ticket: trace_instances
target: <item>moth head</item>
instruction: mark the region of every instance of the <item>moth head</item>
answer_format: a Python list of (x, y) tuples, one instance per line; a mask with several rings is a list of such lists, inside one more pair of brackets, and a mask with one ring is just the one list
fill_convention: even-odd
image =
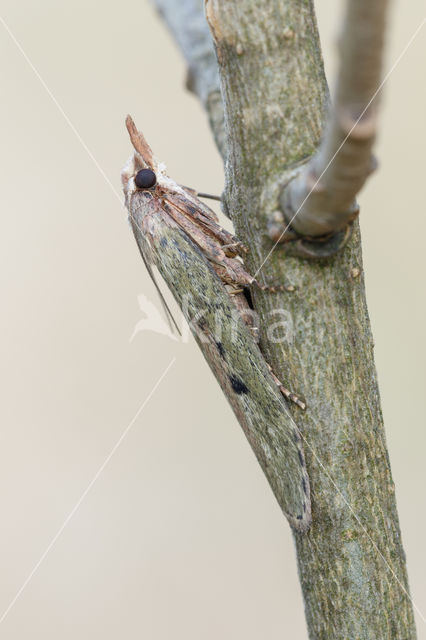
[(126, 121), (126, 125), (132, 144), (134, 148), (134, 152), (122, 172), (122, 180), (127, 206), (134, 195), (153, 190), (158, 186), (167, 190), (182, 192), (182, 188), (167, 176), (165, 166), (162, 162), (158, 162), (154, 157), (151, 149), (142, 133), (138, 130), (132, 118), (127, 116)]
[(155, 173), (152, 169), (148, 168), (143, 168), (138, 171), (135, 176), (134, 181), (135, 179), (135, 184), (138, 189), (151, 189), (156, 185), (157, 181), (157, 177)]
[(154, 157), (151, 149), (141, 132), (137, 130), (135, 123), (129, 115), (126, 119), (126, 126), (132, 143), (134, 148), (134, 152), (122, 172), (122, 181), (127, 205), (135, 192), (150, 190), (156, 186), (162, 172), (162, 166), (158, 165)]

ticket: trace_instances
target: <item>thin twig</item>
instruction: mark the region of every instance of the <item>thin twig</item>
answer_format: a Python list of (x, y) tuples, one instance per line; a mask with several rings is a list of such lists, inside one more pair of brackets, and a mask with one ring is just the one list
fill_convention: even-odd
[(357, 215), (358, 209), (354, 199), (375, 167), (372, 151), (377, 129), (378, 97), (381, 77), (385, 26), (388, 0), (349, 0), (339, 47), (341, 61), (335, 98), (324, 137), (318, 152), (289, 184), (282, 194), (281, 203), (287, 221), (292, 220), (292, 228), (300, 234), (314, 236), (340, 230)]

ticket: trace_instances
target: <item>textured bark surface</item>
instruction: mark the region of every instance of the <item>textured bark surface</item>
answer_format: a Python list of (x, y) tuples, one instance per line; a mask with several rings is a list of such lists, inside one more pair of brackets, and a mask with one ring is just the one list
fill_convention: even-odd
[[(289, 298), (282, 297), (281, 305), (293, 315), (294, 337), (290, 343), (271, 344), (262, 333), (261, 347), (279, 375), (284, 373), (306, 397), (309, 411), (296, 419), (303, 438), (312, 490), (313, 525), (307, 535), (295, 537), (310, 638), (326, 640), (346, 638), (368, 640), (416, 637), (387, 450), (374, 363), (372, 338), (365, 297), (360, 240), (358, 226), (347, 248), (325, 265), (289, 257), (275, 249), (260, 272), (267, 279), (288, 278), (297, 288), (297, 294)], [(267, 219), (277, 206), (282, 176), (291, 172), (300, 160), (314, 151), (319, 139), (326, 91), (313, 8), (309, 2), (207, 0), (207, 16), (215, 38), (222, 81), (229, 149), (226, 176), (226, 201), (238, 234), (251, 250), (249, 267), (255, 273), (271, 250), (266, 235)], [(255, 307), (265, 319), (276, 302), (260, 292), (255, 295)], [(295, 36), (283, 42), (282, 35), (289, 27)]]
[(184, 0), (180, 2), (173, 0), (151, 0), (166, 23), (183, 54), (188, 66), (187, 71), (187, 88), (198, 96), (207, 112), (216, 143), (220, 152), (224, 154), (226, 144), (223, 123), (223, 105), (220, 88), (220, 82), (213, 43), (200, 0)]
[[(302, 435), (312, 491), (313, 523), (308, 533), (294, 535), (310, 639), (320, 640), (413, 640), (416, 636), (384, 430), (373, 353), (373, 344), (365, 297), (360, 238), (357, 222), (350, 243), (334, 258), (318, 264), (287, 256), (278, 248), (268, 256), (272, 246), (267, 233), (268, 222), (278, 207), (281, 190), (295, 174), (299, 166), (315, 152), (320, 140), (327, 94), (313, 5), (309, 0), (207, 0), (206, 12), (216, 45), (224, 100), (227, 149), (225, 201), (239, 237), (250, 249), (246, 265), (260, 279), (271, 283), (284, 278), (298, 287), (292, 297), (255, 292), (254, 305), (261, 318), (261, 349), (278, 374), (292, 387), (302, 392), (309, 405), (304, 415), (290, 407)], [(268, 314), (278, 306), (292, 314), (294, 332), (278, 344), (267, 340)]]

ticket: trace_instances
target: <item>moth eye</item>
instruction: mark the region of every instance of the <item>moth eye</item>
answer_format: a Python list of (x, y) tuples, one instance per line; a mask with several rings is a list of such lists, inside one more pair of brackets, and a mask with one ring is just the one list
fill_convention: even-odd
[(136, 174), (135, 179), (135, 183), (138, 188), (143, 189), (147, 189), (151, 188), (155, 185), (157, 180), (154, 172), (150, 169), (142, 169)]

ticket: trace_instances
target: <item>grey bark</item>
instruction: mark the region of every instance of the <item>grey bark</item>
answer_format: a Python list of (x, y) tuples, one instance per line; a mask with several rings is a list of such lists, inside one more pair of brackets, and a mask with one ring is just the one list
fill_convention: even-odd
[(186, 0), (182, 2), (174, 0), (153, 0), (153, 4), (164, 20), (176, 41), (187, 63), (187, 88), (197, 95), (207, 112), (216, 143), (221, 154), (225, 154), (225, 139), (223, 123), (224, 118), (219, 76), (212, 38), (205, 17), (200, 0)]
[[(345, 248), (326, 262), (305, 261), (285, 254), (279, 247), (267, 257), (272, 247), (266, 229), (278, 207), (283, 188), (297, 175), (301, 165), (314, 156), (323, 130), (327, 91), (314, 12), (310, 0), (207, 0), (206, 11), (215, 42), (222, 86), (227, 147), (225, 202), (239, 237), (251, 249), (246, 261), (252, 273), (267, 281), (276, 281), (284, 277), (298, 287), (295, 295), (275, 297), (263, 292), (254, 292), (254, 305), (261, 318), (261, 349), (279, 377), (306, 397), (309, 409), (302, 415), (295, 408), (289, 407), (302, 435), (312, 491), (312, 525), (307, 534), (294, 535), (309, 634), (311, 639), (414, 640), (416, 634), (384, 430), (365, 293), (359, 227), (355, 221), (353, 235)], [(277, 306), (290, 311), (295, 329), (292, 339), (273, 344), (267, 338), (267, 319)], [(162, 9), (178, 40), (187, 20), (170, 19), (186, 6), (199, 17), (203, 3), (183, 0), (179, 3), (161, 1)], [(333, 147), (333, 134), (323, 142), (323, 149)], [(363, 150), (361, 166), (371, 152)], [(215, 133), (222, 125), (215, 121)]]

